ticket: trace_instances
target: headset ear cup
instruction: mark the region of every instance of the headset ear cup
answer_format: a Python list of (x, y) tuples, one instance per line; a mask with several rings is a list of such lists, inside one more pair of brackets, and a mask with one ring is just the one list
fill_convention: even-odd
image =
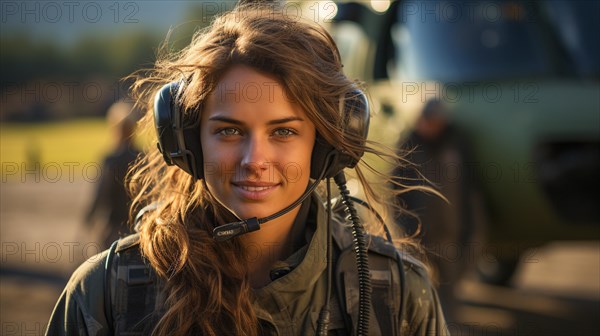
[(155, 97), (154, 112), (155, 127), (157, 132), (158, 148), (162, 155), (167, 165), (175, 165), (188, 173), (197, 179), (203, 178), (203, 168), (199, 126), (190, 126), (184, 129), (183, 116), (183, 108), (179, 105), (177, 97), (181, 96), (182, 82), (170, 82), (163, 86), (157, 93)]
[[(342, 119), (342, 132), (345, 138), (344, 140), (358, 148), (363, 148), (368, 135), (370, 112), (367, 98), (362, 91), (356, 89), (347, 94), (343, 102)], [(364, 152), (361, 150), (352, 155), (328, 143), (324, 138), (317, 134), (311, 160), (311, 172), (310, 177), (316, 179), (320, 177), (323, 170), (325, 169), (324, 178), (333, 177), (345, 168), (351, 168), (355, 167)]]

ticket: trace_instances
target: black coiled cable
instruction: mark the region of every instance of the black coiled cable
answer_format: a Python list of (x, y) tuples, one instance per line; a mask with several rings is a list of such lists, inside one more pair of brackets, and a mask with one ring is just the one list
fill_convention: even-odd
[(350, 192), (347, 188), (345, 174), (341, 172), (334, 176), (334, 180), (338, 187), (342, 198), (342, 203), (346, 206), (352, 225), (353, 243), (356, 254), (359, 284), (359, 307), (357, 331), (356, 335), (368, 335), (369, 329), (369, 324), (371, 301), (371, 287), (367, 247), (364, 229), (361, 223), (356, 210), (350, 196)]

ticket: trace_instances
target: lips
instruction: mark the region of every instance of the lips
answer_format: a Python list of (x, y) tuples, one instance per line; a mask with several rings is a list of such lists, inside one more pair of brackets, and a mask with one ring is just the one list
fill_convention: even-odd
[(266, 190), (270, 188), (272, 188), (267, 186), (263, 187), (245, 186), (237, 186), (240, 188), (244, 190), (252, 192), (256, 192)]
[(267, 198), (280, 184), (278, 183), (257, 182), (253, 181), (239, 181), (237, 182), (232, 182), (235, 192), (242, 198), (250, 200), (262, 200)]

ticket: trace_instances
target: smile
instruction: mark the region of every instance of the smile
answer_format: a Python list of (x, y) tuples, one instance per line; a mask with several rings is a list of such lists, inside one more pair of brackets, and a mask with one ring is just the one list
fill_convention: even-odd
[(258, 187), (248, 186), (237, 186), (240, 188), (244, 190), (252, 192), (256, 192), (265, 190), (275, 187), (273, 186)]
[(244, 199), (255, 201), (265, 200), (280, 184), (269, 183), (255, 182), (248, 182), (244, 181), (242, 182), (233, 182), (234, 190), (238, 196)]

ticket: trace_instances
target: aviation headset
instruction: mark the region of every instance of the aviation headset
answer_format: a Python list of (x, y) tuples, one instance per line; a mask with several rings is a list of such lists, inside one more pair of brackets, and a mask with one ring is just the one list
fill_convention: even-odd
[[(197, 179), (204, 179), (202, 147), (200, 140), (200, 125), (184, 126), (184, 111), (179, 101), (183, 90), (181, 80), (164, 85), (155, 96), (154, 117), (158, 140), (157, 146), (167, 164), (177, 166)], [(363, 153), (362, 149), (353, 156), (329, 143), (317, 133), (315, 144), (312, 152), (310, 177), (314, 179), (334, 177), (345, 168), (354, 168)], [(358, 148), (363, 148), (368, 132), (370, 111), (366, 96), (362, 91), (355, 89), (347, 94), (341, 103), (342, 109), (342, 131), (349, 141)]]

